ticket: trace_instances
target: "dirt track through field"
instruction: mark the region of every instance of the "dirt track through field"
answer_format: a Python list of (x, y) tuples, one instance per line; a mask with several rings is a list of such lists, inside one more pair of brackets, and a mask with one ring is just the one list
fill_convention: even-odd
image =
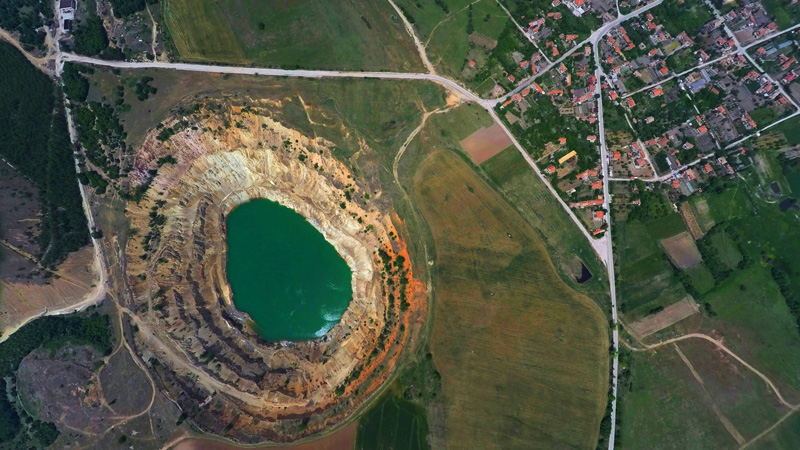
[(688, 339), (696, 338), (705, 340), (712, 343), (735, 359), (757, 375), (772, 389), (781, 404), (791, 409), (797, 407), (785, 400), (776, 386), (768, 377), (745, 361), (733, 352), (724, 346), (722, 342), (707, 335), (699, 333), (692, 333), (663, 341), (658, 343), (646, 345), (647, 350), (658, 348), (666, 345)]
[(793, 414), (800, 410), (800, 404), (793, 405), (786, 401), (775, 385), (768, 377), (745, 361), (726, 347), (720, 341), (702, 333), (690, 333), (685, 335), (652, 344), (645, 344), (637, 337), (632, 335), (637, 342), (645, 347), (641, 348), (634, 347), (625, 340), (621, 340), (624, 345), (632, 351), (643, 351), (652, 350), (670, 344), (675, 344), (675, 348), (681, 358), (687, 365), (698, 382), (705, 392), (704, 382), (685, 356), (677, 346), (677, 342), (694, 338), (708, 341), (735, 359), (762, 379), (765, 383), (775, 394), (781, 404), (789, 408), (788, 412), (772, 425), (750, 440), (744, 442), (740, 434), (718, 409), (712, 398), (708, 400), (714, 412), (726, 428), (740, 445), (740, 450), (748, 447), (773, 431)]
[(722, 413), (714, 400), (707, 391), (703, 380), (689, 360), (680, 349), (677, 343), (673, 343), (674, 348), (681, 359), (687, 366), (703, 390), (704, 396), (711, 407), (714, 413), (726, 429), (737, 442), (742, 446), (746, 442), (744, 438), (726, 416)]

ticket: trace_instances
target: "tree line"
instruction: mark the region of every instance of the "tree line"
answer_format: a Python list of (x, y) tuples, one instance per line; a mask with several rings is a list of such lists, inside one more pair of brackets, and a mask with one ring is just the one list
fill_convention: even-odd
[(34, 67), (10, 44), (0, 43), (0, 60), (5, 61), (0, 67), (0, 75), (4, 81), (0, 86), (0, 155), (33, 183), (39, 189), (42, 209), (42, 220), (38, 240), (43, 264), (52, 266), (61, 261), (67, 254), (88, 244), (88, 230), (78, 187), (73, 157), (74, 150), (69, 137), (60, 89), (45, 75)]

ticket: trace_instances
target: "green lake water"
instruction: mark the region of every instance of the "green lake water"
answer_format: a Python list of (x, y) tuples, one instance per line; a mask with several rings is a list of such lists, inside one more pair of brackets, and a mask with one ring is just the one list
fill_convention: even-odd
[(352, 298), (351, 277), (350, 268), (324, 236), (298, 213), (278, 203), (263, 199), (254, 199), (235, 208), (227, 217), (227, 277), (233, 292), (233, 300), (237, 309), (250, 315), (259, 334), (268, 341), (303, 341), (321, 337), (337, 324)]

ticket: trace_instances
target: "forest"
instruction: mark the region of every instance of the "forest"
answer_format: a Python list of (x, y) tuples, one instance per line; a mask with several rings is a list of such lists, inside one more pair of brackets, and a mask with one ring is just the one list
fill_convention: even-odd
[(20, 42), (25, 49), (29, 50), (35, 47), (44, 48), (44, 33), (36, 30), (45, 25), (52, 23), (54, 14), (52, 2), (37, 0), (3, 0), (0, 4), (0, 28), (10, 32), (15, 31), (20, 33)]
[(60, 89), (46, 75), (35, 68), (10, 44), (0, 43), (0, 60), (5, 62), (0, 67), (0, 75), (4, 81), (0, 86), (0, 155), (23, 175), (32, 181), (40, 191), (42, 204), (42, 220), (38, 241), (41, 252), (40, 258), (44, 265), (52, 266), (64, 259), (68, 253), (79, 249), (88, 243), (88, 227), (82, 206), (73, 157), (74, 150), (69, 137)]

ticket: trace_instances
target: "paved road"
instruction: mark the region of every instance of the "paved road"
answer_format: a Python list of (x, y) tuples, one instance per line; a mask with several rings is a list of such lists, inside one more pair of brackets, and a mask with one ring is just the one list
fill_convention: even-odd
[[(609, 162), (604, 125), (603, 102), (602, 84), (605, 77), (602, 67), (599, 54), (599, 42), (603, 36), (598, 36), (593, 43), (593, 50), (596, 67), (595, 75), (596, 79), (595, 89), (597, 100), (598, 132), (600, 148), (600, 155), (603, 179), (603, 207), (608, 212), (605, 216), (606, 222), (606, 231), (605, 236), (607, 241), (606, 252), (606, 265), (609, 282), (609, 290), (613, 328), (612, 333), (612, 345), (615, 350), (619, 349), (618, 321), (613, 244), (611, 235), (612, 231), (611, 197), (610, 192)], [(614, 398), (612, 402), (611, 423), (611, 432), (609, 438), (609, 450), (613, 450), (615, 437), (618, 387), (618, 370), (619, 360), (615, 353), (612, 363), (612, 394)]]

